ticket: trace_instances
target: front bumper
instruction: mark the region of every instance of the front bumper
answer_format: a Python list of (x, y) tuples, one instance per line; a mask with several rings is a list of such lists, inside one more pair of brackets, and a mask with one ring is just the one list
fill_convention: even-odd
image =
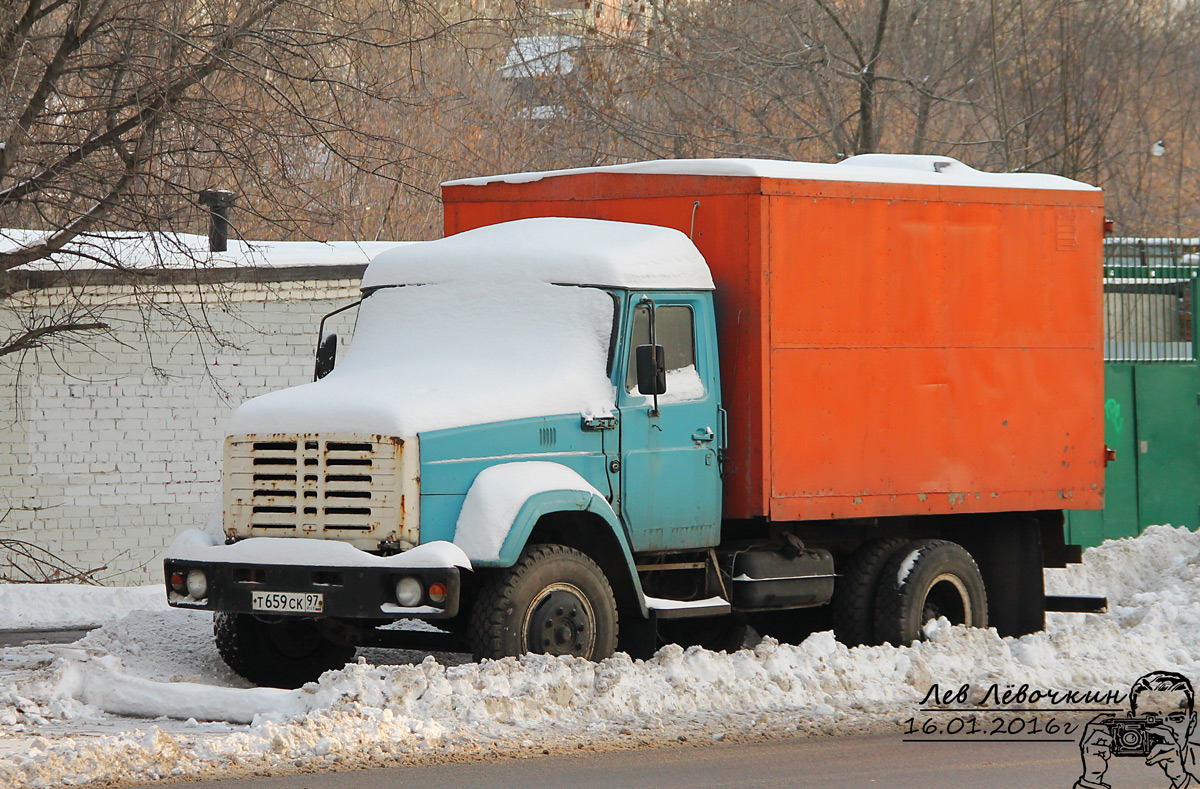
[[(271, 545), (250, 546), (268, 551), (245, 549), (254, 539), (227, 546), (213, 545), (194, 550), (170, 551), (164, 562), (165, 580), (168, 602), (172, 607), (271, 616), (292, 615), (381, 620), (412, 618), (441, 619), (457, 616), (461, 590), (461, 570), (470, 567), (450, 562), (422, 561), (403, 563), (405, 554), (384, 558), (363, 554), (366, 560), (335, 564), (328, 555), (343, 552), (323, 550), (320, 544), (341, 549), (349, 546), (331, 546), (323, 540), (303, 540), (312, 544), (314, 559), (323, 554), (324, 561), (298, 561), (292, 545), (279, 546), (286, 559), (271, 558)], [(285, 593), (321, 596), (319, 610), (294, 611), (254, 608), (254, 592)], [(206, 591), (200, 598), (174, 590), (171, 579), (176, 572), (186, 579), (194, 569), (204, 573)], [(403, 606), (396, 603), (396, 583), (405, 576), (417, 579), (423, 591), (419, 605)], [(441, 583), (445, 589), (445, 599), (434, 603), (429, 594), (431, 586)], [(415, 556), (421, 554), (421, 547), (410, 552)]]

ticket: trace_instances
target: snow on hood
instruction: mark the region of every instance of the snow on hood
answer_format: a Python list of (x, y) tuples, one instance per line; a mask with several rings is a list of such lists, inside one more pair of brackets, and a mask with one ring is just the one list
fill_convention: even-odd
[(381, 253), (370, 263), (360, 286), (365, 290), (381, 286), (469, 281), (482, 282), (530, 280), (551, 283), (636, 288), (714, 289), (713, 281), (706, 262), (689, 238), (677, 230), (657, 226), (601, 220), (551, 217), (525, 219), (477, 228), (433, 241), (410, 244)]
[(382, 289), (370, 295), (361, 305), (354, 339), (343, 361), (323, 380), (253, 398), (236, 409), (226, 435), (302, 432), (338, 432), (408, 437), (426, 431), (529, 417), (574, 413), (605, 414), (615, 406), (615, 391), (606, 372), (614, 311), (613, 296), (600, 290), (526, 282), (463, 282)]
[(686, 159), (656, 160), (608, 166), (497, 175), (448, 181), (442, 186), (481, 185), (497, 182), (510, 183), (526, 183), (557, 176), (599, 173), (621, 173), (745, 177), (793, 180), (918, 184), (952, 186), (1088, 191), (1099, 191), (1098, 187), (1056, 175), (1033, 173), (991, 173), (977, 170), (950, 157), (896, 154), (865, 154), (848, 158), (836, 164), (745, 158)]

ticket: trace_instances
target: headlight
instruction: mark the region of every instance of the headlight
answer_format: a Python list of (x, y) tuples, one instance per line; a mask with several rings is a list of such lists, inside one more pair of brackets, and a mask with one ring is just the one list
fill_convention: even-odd
[(206, 577), (203, 571), (199, 569), (193, 569), (188, 571), (186, 579), (186, 587), (189, 595), (196, 600), (204, 599), (207, 595), (207, 582)]
[(396, 584), (396, 600), (399, 605), (405, 607), (414, 607), (420, 604), (423, 590), (420, 581), (413, 577), (406, 576), (399, 579)]

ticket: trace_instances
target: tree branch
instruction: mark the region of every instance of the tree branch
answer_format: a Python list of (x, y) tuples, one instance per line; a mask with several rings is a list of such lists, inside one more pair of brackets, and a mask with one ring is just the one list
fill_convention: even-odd
[(10, 336), (4, 343), (0, 344), (0, 357), (44, 346), (48, 338), (67, 333), (103, 331), (109, 328), (107, 324), (99, 322), (68, 322), (59, 324), (53, 324), (26, 331), (18, 335)]

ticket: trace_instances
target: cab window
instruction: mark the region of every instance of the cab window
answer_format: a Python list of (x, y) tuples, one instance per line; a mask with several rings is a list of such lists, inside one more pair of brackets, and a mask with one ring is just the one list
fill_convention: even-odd
[[(693, 312), (690, 307), (682, 305), (662, 305), (655, 308), (656, 342), (664, 348), (667, 373), (667, 396), (672, 394), (672, 380), (678, 380), (682, 377), (694, 378), (698, 381)], [(632, 334), (627, 363), (627, 371), (625, 388), (628, 393), (636, 395), (642, 394), (637, 388), (635, 348), (650, 343), (649, 324), (649, 309), (645, 306), (638, 306), (634, 312)]]

